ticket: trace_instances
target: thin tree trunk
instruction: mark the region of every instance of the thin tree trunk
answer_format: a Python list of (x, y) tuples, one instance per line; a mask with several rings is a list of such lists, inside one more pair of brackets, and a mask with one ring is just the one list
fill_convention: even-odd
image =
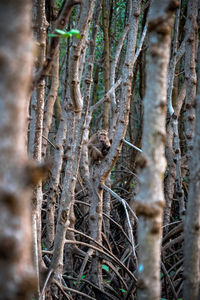
[[(184, 299), (191, 300), (195, 300), (199, 299), (200, 295), (199, 285), (200, 283), (200, 217), (200, 171), (199, 167), (200, 155), (200, 43), (198, 49), (198, 79), (196, 103), (196, 120), (194, 136), (194, 147), (191, 153), (192, 157), (190, 164), (190, 177), (188, 198), (186, 218), (185, 217), (184, 236), (185, 240), (184, 247), (184, 273), (185, 277), (184, 286)], [(200, 26), (200, 16), (198, 16), (198, 23)], [(192, 15), (195, 17), (196, 13), (193, 11)], [(196, 21), (193, 19), (194, 23)]]
[[(42, 143), (43, 121), (44, 106), (45, 88), (45, 80), (43, 79), (40, 83), (38, 87), (36, 87), (32, 98), (31, 105), (31, 114), (33, 117), (31, 121), (30, 128), (30, 138), (29, 151), (32, 156), (37, 162), (41, 162), (42, 154)], [(34, 188), (33, 193), (32, 220), (33, 224), (34, 250), (34, 260), (35, 268), (37, 272), (38, 284), (37, 291), (37, 295), (38, 299), (40, 295), (40, 285), (41, 281), (40, 272), (44, 268), (44, 264), (42, 258), (41, 235), (42, 230), (41, 219), (41, 212), (43, 196), (42, 187), (42, 181), (39, 181)], [(34, 11), (34, 32), (35, 38), (38, 44), (38, 55), (37, 59), (35, 63), (35, 71), (39, 70), (43, 64), (45, 60), (46, 48), (46, 29), (47, 25), (45, 13), (45, 0), (35, 0), (33, 9)], [(34, 135), (32, 130), (34, 129)]]
[(149, 17), (149, 58), (147, 76), (147, 84), (144, 102), (144, 117), (143, 140), (143, 144), (142, 148), (144, 155), (141, 159), (140, 165), (142, 170), (140, 175), (141, 189), (137, 197), (136, 210), (139, 217), (140, 215), (138, 226), (139, 262), (138, 271), (139, 275), (138, 286), (138, 299), (149, 299), (160, 300), (161, 296), (160, 275), (160, 254), (162, 231), (162, 215), (165, 202), (163, 191), (163, 179), (166, 165), (164, 144), (166, 135), (165, 128), (165, 122), (167, 98), (167, 84), (168, 66), (170, 53), (171, 16), (175, 7), (171, 5), (172, 1), (166, 0), (161, 2), (158, 0), (154, 0), (150, 8)]
[[(108, 12), (109, 14), (108, 7), (109, 7), (107, 2), (109, 2), (107, 0), (103, 0), (102, 5), (102, 21), (103, 25), (104, 41), (104, 79), (105, 89), (105, 93), (107, 93), (110, 88), (110, 51), (109, 32), (109, 17)], [(103, 120), (103, 124), (102, 125), (103, 129), (108, 130), (109, 128), (109, 123), (110, 103), (110, 98), (108, 98), (104, 105)]]

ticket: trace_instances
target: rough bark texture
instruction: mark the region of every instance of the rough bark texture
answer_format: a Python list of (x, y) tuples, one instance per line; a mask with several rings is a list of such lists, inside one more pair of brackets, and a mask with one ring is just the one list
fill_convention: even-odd
[[(199, 166), (200, 156), (200, 67), (200, 44), (198, 47), (198, 72), (197, 76), (198, 80), (197, 90), (196, 105), (196, 120), (194, 136), (194, 147), (192, 153), (192, 158), (190, 166), (190, 175), (189, 190), (187, 208), (187, 214), (186, 214), (184, 231), (185, 235), (184, 254), (185, 255), (184, 268), (185, 281), (184, 284), (184, 299), (193, 300), (199, 299), (200, 295), (199, 285), (200, 281), (200, 268), (199, 270), (200, 262), (200, 197), (200, 170)], [(200, 26), (200, 14), (197, 21)], [(200, 2), (199, 4), (199, 11), (200, 9)]]
[(186, 105), (185, 120), (185, 124), (186, 132), (185, 132), (187, 144), (187, 156), (190, 162), (193, 145), (193, 141), (195, 121), (195, 113), (194, 102), (196, 94), (196, 86), (197, 82), (196, 69), (196, 50), (197, 50), (196, 46), (197, 24), (197, 8), (198, 0), (189, 0), (187, 4), (187, 14), (186, 29), (185, 62), (185, 68), (186, 90), (186, 99), (185, 103)]
[(88, 0), (83, 3), (82, 9), (82, 13), (77, 26), (80, 30), (82, 35), (82, 40), (73, 40), (73, 47), (70, 58), (71, 63), (70, 68), (69, 84), (71, 99), (69, 97), (66, 104), (67, 126), (68, 133), (66, 142), (67, 146), (67, 160), (65, 168), (65, 172), (64, 183), (62, 191), (57, 224), (54, 245), (54, 250), (52, 259), (50, 269), (56, 270), (58, 266), (63, 264), (63, 252), (65, 241), (65, 237), (67, 226), (69, 226), (71, 207), (74, 201), (74, 193), (78, 171), (81, 152), (83, 129), (85, 121), (85, 110), (81, 116), (83, 102), (80, 88), (79, 71), (81, 55), (84, 51), (87, 40), (89, 27), (93, 12), (94, 1)]
[[(123, 76), (122, 81), (122, 98), (120, 104), (119, 117), (119, 121), (117, 125), (115, 134), (111, 148), (109, 153), (98, 167), (97, 165), (93, 175), (92, 181), (93, 191), (93, 196), (94, 200), (92, 210), (92, 218), (90, 218), (90, 222), (92, 222), (92, 230), (95, 237), (101, 242), (102, 220), (102, 203), (103, 205), (102, 196), (102, 189), (99, 185), (100, 182), (104, 184), (107, 177), (115, 163), (120, 153), (122, 145), (122, 140), (124, 139), (127, 127), (128, 121), (128, 117), (130, 105), (131, 89), (131, 81), (133, 74), (133, 68), (137, 33), (140, 10), (140, 1), (133, 0), (131, 3), (131, 7), (129, 15), (130, 27), (127, 44), (127, 50), (126, 54), (124, 67), (122, 72)], [(102, 271), (101, 266), (102, 261), (97, 256), (94, 261), (91, 274), (92, 280), (96, 280), (96, 283), (100, 284), (100, 287), (102, 282), (101, 275)]]
[[(104, 39), (104, 78), (105, 92), (107, 93), (110, 87), (110, 51), (109, 32), (109, 19), (108, 2), (107, 0), (103, 0), (102, 5), (102, 20)], [(104, 105), (104, 108), (102, 124), (103, 129), (108, 130), (109, 128), (109, 123), (110, 103), (110, 98), (108, 98)]]
[[(31, 127), (35, 128), (34, 135), (34, 141), (32, 145), (33, 149), (30, 149), (30, 152), (35, 161), (39, 163), (41, 162), (42, 154), (42, 145), (43, 123), (44, 106), (45, 88), (45, 78), (39, 82), (41, 83), (35, 88), (34, 96), (31, 100), (31, 114), (35, 115), (31, 121)], [(40, 296), (40, 283), (41, 279), (40, 272), (44, 266), (42, 258), (41, 235), (42, 234), (41, 230), (42, 226), (41, 221), (41, 212), (43, 197), (42, 184), (41, 180), (34, 186), (33, 193), (32, 218), (33, 227), (34, 247), (34, 262), (38, 280), (37, 295)], [(42, 66), (45, 60), (46, 48), (46, 34), (47, 24), (45, 12), (45, 0), (34, 0), (33, 10), (34, 14), (34, 36), (35, 40), (38, 44), (38, 56), (35, 62), (35, 71), (39, 70)]]
[(0, 216), (0, 278), (0, 299), (15, 300), (28, 299), (36, 282), (34, 276), (31, 254), (31, 231), (30, 204), (29, 175), (26, 170), (27, 162), (27, 158), (25, 140), (25, 136), (27, 125), (27, 100), (32, 68), (32, 46), (30, 26), (31, 18), (31, 1), (24, 0), (18, 1), (13, 1), (9, 0), (5, 2), (1, 0), (0, 9), (0, 111)]
[(140, 217), (138, 227), (139, 259), (138, 271), (139, 275), (138, 288), (138, 299), (160, 299), (160, 253), (162, 229), (162, 217), (164, 205), (163, 184), (164, 173), (166, 165), (164, 150), (165, 138), (166, 134), (165, 129), (165, 121), (167, 98), (167, 83), (168, 67), (170, 51), (171, 15), (173, 10), (177, 5), (175, 1), (164, 1), (154, 0), (150, 9), (148, 29), (149, 29), (149, 64), (147, 72), (147, 84), (144, 102), (144, 115), (143, 144), (142, 149), (145, 155), (141, 158), (140, 165), (142, 169), (140, 176), (141, 189), (137, 197), (136, 210)]

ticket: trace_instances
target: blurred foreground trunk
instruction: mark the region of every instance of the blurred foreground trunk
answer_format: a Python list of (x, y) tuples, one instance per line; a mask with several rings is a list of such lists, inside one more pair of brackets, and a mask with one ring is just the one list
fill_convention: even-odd
[(27, 101), (32, 68), (32, 37), (30, 29), (31, 13), (31, 1), (22, 0), (18, 1), (9, 0), (0, 2), (0, 229), (0, 291), (0, 299), (9, 300), (29, 299), (35, 284), (35, 277), (32, 263), (30, 201), (30, 191), (29, 186), (31, 183), (30, 173), (27, 161), (26, 140), (25, 136), (27, 127)]

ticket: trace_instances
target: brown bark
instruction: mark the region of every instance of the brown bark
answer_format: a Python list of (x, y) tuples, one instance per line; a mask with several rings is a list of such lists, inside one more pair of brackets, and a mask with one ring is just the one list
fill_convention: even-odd
[(185, 115), (185, 131), (187, 146), (187, 156), (190, 162), (191, 157), (191, 153), (193, 148), (193, 141), (195, 121), (195, 113), (194, 104), (196, 93), (197, 76), (196, 75), (196, 57), (197, 25), (197, 10), (198, 0), (189, 0), (187, 4), (187, 12), (186, 29), (185, 64), (186, 93), (185, 106), (186, 110)]
[(82, 113), (82, 107), (83, 103), (80, 88), (79, 72), (81, 57), (85, 49), (85, 45), (87, 41), (90, 22), (93, 14), (94, 1), (90, 0), (86, 0), (81, 8), (81, 12), (77, 27), (80, 29), (82, 36), (82, 40), (73, 40), (73, 48), (70, 57), (70, 67), (69, 86), (71, 93), (71, 97), (65, 105), (66, 110), (67, 126), (68, 131), (66, 144), (67, 146), (67, 160), (65, 168), (64, 184), (63, 185), (61, 197), (55, 236), (53, 256), (49, 270), (53, 270), (53, 275), (57, 269), (60, 265), (59, 272), (62, 272), (63, 258), (63, 252), (65, 241), (65, 237), (67, 226), (69, 225), (70, 211), (74, 201), (74, 193), (78, 171), (81, 152), (83, 132), (86, 114), (84, 109)]
[[(42, 158), (42, 144), (43, 122), (44, 107), (45, 89), (45, 80), (43, 79), (40, 83), (35, 89), (31, 101), (31, 115), (33, 117), (30, 123), (30, 140), (29, 149), (30, 153), (34, 160), (40, 163)], [(38, 298), (40, 294), (41, 275), (41, 271), (43, 271), (44, 265), (42, 258), (41, 235), (42, 231), (41, 216), (42, 203), (43, 199), (42, 185), (42, 181), (40, 179), (33, 189), (32, 221), (33, 223), (33, 242), (34, 262), (38, 280), (37, 293)], [(46, 50), (46, 34), (47, 24), (45, 12), (45, 0), (35, 0), (33, 5), (34, 21), (34, 36), (35, 40), (38, 44), (38, 55), (35, 61), (35, 71), (39, 70), (43, 64), (45, 60)]]
[[(108, 7), (108, 2), (107, 0), (103, 0), (102, 5), (102, 21), (103, 25), (104, 43), (104, 78), (105, 92), (107, 93), (110, 88), (110, 51), (109, 32), (109, 17), (108, 12), (109, 14)], [(108, 130), (109, 128), (109, 123), (110, 103), (110, 98), (108, 98), (105, 103), (104, 106), (104, 108), (102, 124), (103, 129)]]
[(15, 1), (9, 0), (0, 4), (0, 104), (1, 108), (0, 113), (0, 176), (1, 180), (0, 187), (0, 245), (0, 281), (1, 299), (15, 300), (29, 299), (36, 285), (35, 275), (34, 274), (31, 253), (32, 238), (31, 233), (30, 200), (29, 175), (27, 171), (27, 157), (25, 141), (25, 137), (27, 126), (27, 100), (30, 83), (32, 68), (32, 59), (31, 22), (31, 1)]
[[(112, 145), (106, 158), (102, 161), (101, 165), (95, 168), (93, 176), (91, 180), (93, 191), (93, 206), (91, 209), (92, 213), (92, 217), (90, 221), (92, 222), (92, 231), (96, 238), (101, 242), (102, 218), (102, 189), (99, 185), (100, 182), (104, 184), (106, 179), (115, 163), (120, 153), (122, 145), (122, 141), (125, 136), (125, 134), (127, 127), (131, 93), (131, 81), (133, 74), (134, 55), (135, 53), (136, 40), (140, 10), (140, 1), (132, 1), (131, 4), (132, 4), (129, 16), (130, 28), (128, 36), (127, 48), (124, 66), (122, 72), (123, 76), (122, 81), (122, 89), (121, 93), (122, 97), (120, 102), (119, 121), (116, 126), (116, 130)], [(92, 271), (90, 275), (93, 280), (102, 287), (102, 278), (101, 259), (97, 257), (93, 260)]]
[(142, 149), (144, 154), (140, 161), (141, 169), (140, 180), (141, 186), (139, 194), (137, 195), (136, 210), (139, 217), (138, 228), (139, 258), (138, 275), (139, 275), (138, 286), (138, 299), (151, 299), (160, 300), (161, 296), (160, 275), (160, 254), (162, 230), (162, 217), (164, 205), (165, 204), (163, 190), (163, 180), (166, 164), (164, 152), (165, 134), (165, 124), (167, 97), (167, 84), (168, 66), (170, 54), (170, 50), (171, 16), (177, 4), (172, 1), (165, 0), (165, 1), (154, 0), (150, 9), (148, 22), (149, 36), (149, 56), (147, 76), (147, 83), (144, 104), (144, 123), (142, 144)]

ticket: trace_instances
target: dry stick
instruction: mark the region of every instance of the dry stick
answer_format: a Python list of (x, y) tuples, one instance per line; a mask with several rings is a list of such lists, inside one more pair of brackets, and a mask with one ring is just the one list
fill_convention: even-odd
[(107, 214), (103, 213), (103, 217), (104, 216), (114, 223), (122, 232), (126, 238), (129, 243), (131, 244), (131, 242), (129, 238), (124, 230), (121, 225), (120, 225), (114, 220), (109, 216)]
[[(115, 274), (116, 274), (123, 284), (126, 289), (128, 289), (128, 287), (122, 276), (121, 276), (119, 272), (111, 262), (107, 261), (106, 263), (110, 268), (111, 269), (112, 269)], [(112, 277), (111, 282), (113, 278), (114, 277)]]
[(180, 233), (182, 230), (183, 232), (183, 223), (180, 224), (167, 233), (164, 237), (162, 241), (162, 243), (166, 242), (168, 240), (174, 235)]
[(141, 149), (134, 145), (124, 139), (122, 141), (126, 144), (130, 146), (141, 153), (143, 153), (143, 151)]
[[(77, 230), (72, 228), (68, 228), (68, 231), (70, 231), (74, 232), (83, 236), (91, 241), (92, 241), (99, 246), (105, 251), (109, 253), (107, 254), (113, 255), (112, 252), (102, 245), (100, 244), (95, 240), (89, 236)], [(131, 244), (130, 240), (128, 238), (126, 234), (126, 236), (127, 238), (130, 243)]]
[[(113, 299), (114, 300), (118, 300), (119, 298), (116, 299), (115, 296), (112, 295), (102, 290), (92, 282), (88, 280), (84, 279), (82, 279), (82, 282), (86, 283), (91, 286), (95, 288), (93, 289), (95, 289), (99, 291), (105, 295), (109, 297), (109, 300)], [(70, 277), (70, 279), (67, 275), (63, 275), (64, 278), (68, 278), (70, 280), (78, 280), (74, 277)], [(114, 293), (116, 294), (117, 293), (114, 289), (113, 292)], [(109, 286), (108, 288), (111, 289), (113, 288)]]
[(173, 131), (173, 139), (174, 159), (176, 166), (176, 167), (177, 189), (179, 202), (179, 212), (181, 217), (182, 217), (185, 210), (184, 196), (184, 192), (182, 186), (181, 165), (181, 155), (179, 137), (178, 121), (178, 117), (177, 112), (175, 113), (172, 103), (172, 97), (174, 78), (175, 71), (175, 67), (177, 62), (176, 59), (178, 40), (180, 13), (180, 6), (177, 10), (175, 19), (174, 34), (173, 46), (172, 53), (172, 57), (170, 62), (170, 66), (168, 76), (168, 89), (167, 93), (168, 109), (170, 114)]
[[(117, 263), (117, 264), (121, 266), (136, 283), (137, 281), (137, 279), (136, 278), (130, 270), (113, 254), (111, 252), (110, 254), (105, 252), (110, 252), (107, 249), (100, 244), (94, 240), (93, 241), (106, 251), (104, 251), (100, 249), (99, 248), (87, 243), (73, 240), (65, 240), (65, 243), (68, 244), (76, 244), (88, 247), (106, 256)], [(81, 234), (83, 233), (78, 232)]]
[[(70, 291), (70, 292), (78, 294), (92, 300), (94, 300), (96, 299), (92, 297), (87, 295), (87, 294), (81, 292), (74, 289), (63, 286), (62, 286), (54, 279), (53, 281), (61, 290), (63, 293), (63, 290)], [(69, 298), (67, 299), (73, 299), (71, 298), (67, 297)], [(66, 297), (66, 293), (64, 293), (65, 295)]]
[(43, 138), (55, 149), (56, 149), (55, 145), (47, 138), (43, 135), (42, 134), (42, 138)]
[(105, 185), (103, 184), (101, 184), (102, 188), (106, 190), (111, 193), (111, 195), (121, 202), (122, 204), (124, 201), (125, 206), (127, 206), (132, 214), (136, 221), (138, 221), (138, 219), (136, 215), (127, 202), (118, 195), (112, 190)]
[(183, 233), (182, 235), (181, 235), (173, 240), (169, 242), (164, 246), (162, 247), (162, 251), (165, 251), (172, 246), (183, 241), (184, 239)]
[[(131, 244), (131, 242), (125, 231), (123, 229), (121, 225), (120, 225), (113, 219), (109, 216), (107, 214), (103, 213), (103, 217), (104, 216), (107, 218), (117, 226), (122, 232), (126, 238), (129, 243)], [(89, 203), (85, 203), (85, 202), (79, 200), (75, 200), (75, 203), (79, 203), (90, 207), (90, 204)], [(86, 237), (91, 238), (90, 236), (85, 235)]]
[[(169, 273), (173, 270), (179, 265), (183, 263), (184, 259), (183, 257), (182, 259), (181, 259), (178, 261), (173, 265), (171, 267), (168, 271)], [(177, 270), (175, 273), (176, 275)], [(179, 269), (178, 268), (178, 270), (179, 270)]]
[(143, 45), (147, 30), (148, 21), (147, 21), (144, 27), (140, 41), (140, 42), (134, 57), (134, 63), (135, 63), (141, 51)]
[[(121, 202), (124, 207), (125, 212), (129, 228), (130, 232), (130, 238), (132, 246), (133, 253), (133, 257), (134, 255), (136, 262), (136, 266), (137, 264), (137, 257), (136, 255), (134, 242), (133, 238), (133, 234), (132, 227), (129, 216), (127, 208), (127, 204), (124, 199), (123, 199), (116, 194), (116, 193), (106, 186), (102, 184), (101, 183), (101, 187), (112, 195), (118, 200)], [(132, 210), (133, 215), (137, 222), (137, 218), (134, 212)], [(130, 210), (130, 205), (129, 208)]]
[[(114, 59), (112, 62), (110, 70), (110, 82), (111, 86), (113, 86), (115, 81), (115, 73), (117, 65), (121, 51), (124, 41), (129, 29), (129, 25), (127, 25), (124, 29), (124, 31), (122, 35), (121, 40), (119, 41), (117, 49), (115, 54)], [(111, 101), (114, 108), (116, 108), (116, 104), (115, 95), (114, 91), (113, 91), (110, 96), (111, 96)]]
[(44, 293), (48, 282), (51, 275), (53, 271), (53, 269), (50, 269), (45, 280), (42, 290), (41, 294), (39, 299), (42, 300), (43, 298)]
[(64, 291), (63, 286), (60, 285), (59, 282), (54, 279), (53, 282), (54, 283), (56, 284), (59, 289), (60, 289), (63, 294), (68, 300), (72, 300), (72, 297), (70, 296)]
[(175, 289), (175, 288), (167, 271), (163, 262), (161, 262), (161, 267), (164, 273), (167, 278), (170, 285), (175, 298), (176, 299), (177, 299), (177, 295)]
[(178, 32), (180, 16), (180, 8), (178, 8), (176, 13), (174, 31), (174, 36), (172, 53), (172, 57), (170, 62), (170, 66), (168, 76), (168, 88), (167, 95), (168, 107), (171, 118), (174, 113), (174, 109), (172, 103), (172, 95), (174, 79), (175, 70), (176, 62), (176, 58), (178, 39)]
[[(79, 283), (83, 274), (85, 267), (89, 258), (92, 254), (93, 250), (91, 248), (87, 253), (82, 264), (77, 281)], [(101, 245), (89, 236), (81, 232), (71, 228), (68, 228), (68, 230), (84, 236), (85, 237), (91, 240), (100, 246), (105, 250), (108, 250), (103, 246)], [(110, 266), (123, 283), (126, 288), (127, 288), (126, 284), (123, 279), (119, 273), (114, 267), (112, 264), (107, 261), (106, 263)], [(131, 245), (131, 243), (126, 234), (125, 233), (126, 237), (130, 243)], [(110, 250), (107, 252), (112, 254)]]
[(94, 251), (91, 249), (89, 249), (85, 257), (81, 266), (77, 281), (77, 288), (79, 288), (80, 281), (84, 271), (87, 263), (89, 259), (89, 257), (91, 257)]
[(90, 114), (92, 114), (96, 108), (97, 109), (105, 100), (106, 102), (106, 100), (115, 89), (121, 84), (122, 80), (122, 78), (119, 78), (117, 81), (110, 89), (105, 95), (104, 97), (103, 97), (96, 103), (92, 106), (91, 106), (89, 110), (90, 112)]

